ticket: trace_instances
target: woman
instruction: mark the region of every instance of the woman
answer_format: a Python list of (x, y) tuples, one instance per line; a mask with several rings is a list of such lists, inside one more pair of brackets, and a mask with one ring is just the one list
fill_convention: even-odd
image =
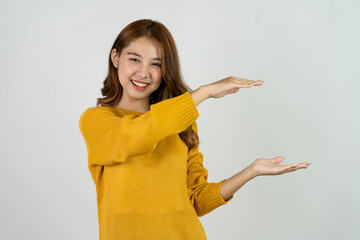
[(98, 208), (99, 234), (101, 240), (120, 239), (167, 239), (190, 239), (195, 240), (206, 239), (205, 232), (198, 218), (229, 202), (237, 190), (249, 180), (259, 175), (280, 174), (307, 167), (310, 163), (304, 162), (300, 164), (280, 165), (284, 158), (280, 157), (269, 159), (257, 159), (245, 169), (228, 179), (215, 183), (207, 182), (208, 174), (203, 165), (203, 155), (199, 150), (199, 140), (196, 120), (199, 116), (196, 106), (208, 98), (217, 98), (236, 93), (239, 89), (262, 85), (263, 81), (254, 81), (241, 78), (229, 77), (213, 83), (202, 86), (193, 91), (186, 85), (182, 78), (176, 45), (168, 29), (161, 22), (143, 19), (131, 23), (123, 29), (117, 37), (110, 51), (108, 73), (101, 91), (104, 98), (99, 98), (96, 107), (91, 107), (85, 110), (80, 118), (79, 126), (85, 141), (88, 153), (88, 166), (96, 187)]

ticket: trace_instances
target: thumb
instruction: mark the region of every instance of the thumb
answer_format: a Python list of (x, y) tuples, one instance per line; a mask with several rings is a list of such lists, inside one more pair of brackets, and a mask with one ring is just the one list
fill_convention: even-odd
[(279, 163), (283, 161), (284, 159), (284, 157), (282, 156), (278, 156), (276, 157), (275, 157), (272, 159), (274, 163)]
[(233, 94), (238, 92), (239, 90), (239, 88), (235, 88), (230, 90), (229, 89), (228, 94)]

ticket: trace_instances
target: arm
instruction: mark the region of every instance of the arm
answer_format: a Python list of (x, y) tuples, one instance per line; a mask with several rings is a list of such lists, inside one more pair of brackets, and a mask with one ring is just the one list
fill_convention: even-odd
[[(187, 167), (187, 181), (188, 193), (190, 201), (194, 208), (198, 216), (202, 216), (212, 211), (218, 207), (227, 203), (234, 197), (232, 196), (225, 200), (223, 198), (220, 194), (220, 188), (223, 183), (225, 179), (219, 182), (215, 183), (207, 181), (208, 177), (208, 173), (207, 169), (203, 165), (203, 154), (199, 150), (199, 146), (197, 148), (190, 150), (188, 154)], [(198, 132), (196, 122), (191, 126), (195, 132)]]
[(234, 193), (238, 190), (246, 183), (255, 177), (254, 173), (250, 167), (247, 167), (238, 173), (228, 179), (227, 178), (221, 186), (220, 191), (221, 196), (225, 199), (225, 201), (230, 197), (232, 197)]
[(279, 175), (290, 172), (295, 171), (299, 169), (307, 168), (311, 163), (307, 162), (304, 162), (296, 164), (290, 164), (286, 165), (278, 164), (284, 160), (285, 157), (279, 156), (277, 157), (268, 159), (260, 158), (257, 159), (247, 167), (241, 171), (225, 181), (221, 187), (220, 192), (222, 196), (226, 199), (231, 196), (247, 182), (252, 179), (258, 176), (265, 175)]
[[(232, 198), (234, 193), (239, 189), (247, 182), (255, 177), (251, 169), (247, 168), (228, 179), (224, 180), (222, 184), (221, 183), (220, 193), (223, 198), (225, 201), (229, 200), (230, 196)], [(208, 85), (205, 85), (200, 87), (191, 93), (191, 94), (196, 105), (200, 104), (201, 102), (210, 97), (209, 94), (209, 90), (207, 86)], [(199, 163), (199, 158), (203, 159), (203, 155), (202, 154), (197, 152), (195, 155), (197, 154), (198, 161), (197, 166), (198, 164), (198, 168), (202, 168), (202, 163), (201, 165), (202, 159)], [(203, 169), (203, 179), (207, 179), (207, 173), (206, 169)], [(194, 129), (197, 133), (197, 126), (195, 121), (194, 125)], [(194, 157), (194, 153), (193, 156), (191, 157)]]
[(208, 86), (206, 85), (202, 85), (204, 86), (201, 86), (197, 89), (195, 91), (191, 92), (191, 95), (196, 106), (200, 104), (203, 101), (210, 97), (209, 92)]
[(125, 161), (131, 157), (148, 153), (153, 151), (160, 140), (170, 135), (182, 132), (194, 122), (198, 118), (199, 114), (190, 93), (187, 92), (179, 96), (164, 100), (158, 103), (151, 105), (149, 111), (139, 116), (131, 115), (126, 115), (123, 117), (119, 117), (105, 107), (96, 107), (87, 109), (80, 117), (79, 126), (81, 132), (84, 138), (88, 152), (88, 160), (90, 164), (105, 165), (114, 165)]

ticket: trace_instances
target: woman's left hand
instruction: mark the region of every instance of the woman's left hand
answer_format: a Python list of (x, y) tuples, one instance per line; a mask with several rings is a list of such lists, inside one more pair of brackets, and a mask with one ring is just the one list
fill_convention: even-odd
[(302, 168), (308, 168), (306, 167), (312, 163), (307, 162), (303, 162), (298, 164), (291, 164), (287, 165), (277, 164), (284, 160), (284, 157), (280, 156), (269, 159), (261, 158), (257, 159), (249, 166), (255, 176), (266, 175), (280, 175), (284, 173), (295, 171)]

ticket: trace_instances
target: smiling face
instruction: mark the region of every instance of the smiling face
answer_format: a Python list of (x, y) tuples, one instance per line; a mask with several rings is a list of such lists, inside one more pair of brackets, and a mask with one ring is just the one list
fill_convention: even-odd
[[(147, 37), (141, 37), (136, 39), (127, 47), (123, 49), (119, 58), (117, 55), (116, 49), (113, 49), (111, 56), (113, 64), (117, 69), (120, 83), (123, 88), (123, 93), (120, 102), (115, 107), (127, 109), (140, 112), (145, 112), (150, 110), (150, 100), (149, 98), (150, 94), (157, 90), (161, 83), (161, 51), (159, 43), (155, 40)], [(141, 83), (136, 86), (132, 81), (136, 82), (137, 81)], [(148, 84), (144, 88), (142, 83)]]

